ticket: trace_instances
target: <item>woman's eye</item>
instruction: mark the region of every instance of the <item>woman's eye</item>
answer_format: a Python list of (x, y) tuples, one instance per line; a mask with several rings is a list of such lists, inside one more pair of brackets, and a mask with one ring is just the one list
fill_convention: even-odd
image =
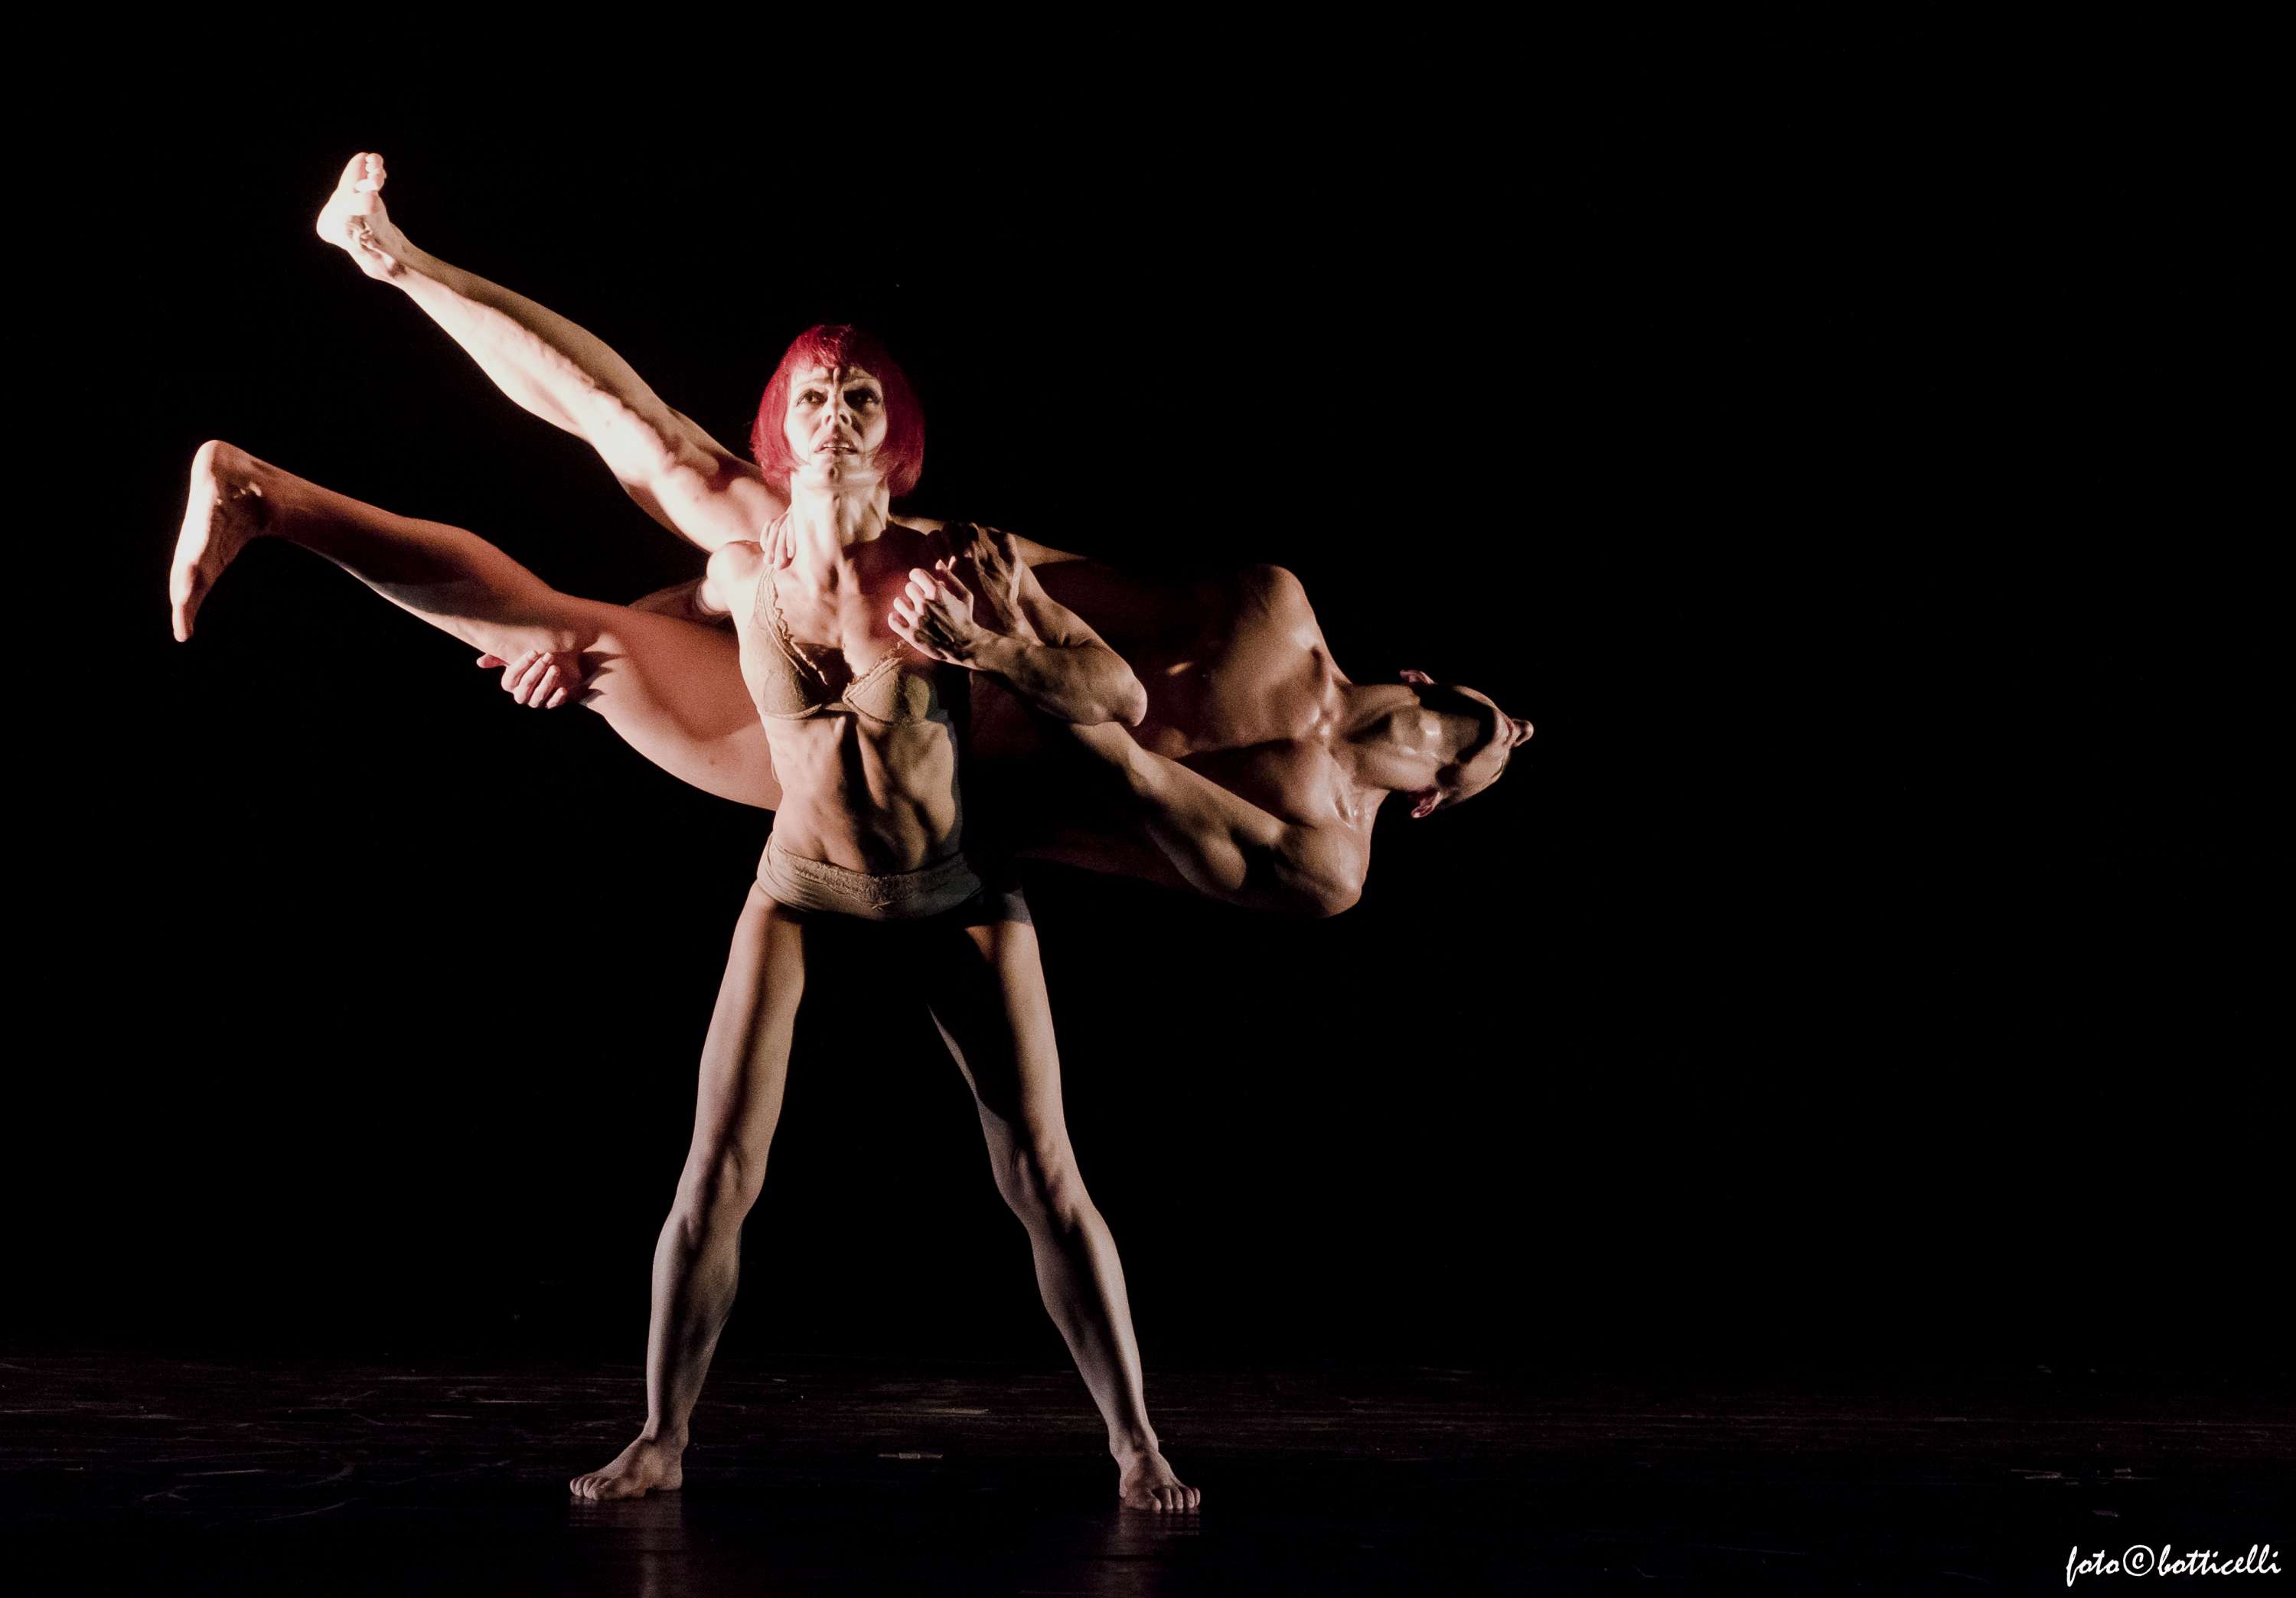
[(848, 402), (856, 408), (864, 408), (875, 402), (876, 395), (865, 390), (849, 391), (847, 397)]
[(800, 403), (808, 405), (820, 405), (825, 397), (818, 391), (808, 390), (800, 395)]

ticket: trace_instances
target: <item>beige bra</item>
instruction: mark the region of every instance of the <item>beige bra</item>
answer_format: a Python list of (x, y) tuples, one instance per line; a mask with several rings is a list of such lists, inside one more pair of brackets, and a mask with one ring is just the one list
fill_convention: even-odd
[(769, 563), (758, 582), (754, 620), (775, 647), (761, 652), (763, 668), (758, 706), (764, 717), (795, 720), (829, 713), (854, 713), (882, 723), (907, 724), (932, 719), (941, 708), (937, 671), (903, 671), (903, 665), (922, 663), (905, 643), (897, 640), (891, 651), (867, 671), (854, 676), (840, 647), (803, 644), (792, 637), (775, 597), (774, 572)]

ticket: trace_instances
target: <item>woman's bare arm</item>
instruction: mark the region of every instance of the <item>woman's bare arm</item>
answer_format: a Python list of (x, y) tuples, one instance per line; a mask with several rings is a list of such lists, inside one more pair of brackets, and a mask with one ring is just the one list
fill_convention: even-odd
[(708, 551), (737, 539), (753, 539), (786, 506), (752, 463), (732, 453), (686, 416), (666, 405), (623, 359), (595, 336), (542, 306), (414, 248), (391, 222), (380, 197), (386, 173), (379, 155), (355, 156), (317, 222), (320, 235), (346, 250), (367, 275), (398, 286), (472, 356), (496, 386), (522, 408), (589, 443), (634, 500), (659, 522)]

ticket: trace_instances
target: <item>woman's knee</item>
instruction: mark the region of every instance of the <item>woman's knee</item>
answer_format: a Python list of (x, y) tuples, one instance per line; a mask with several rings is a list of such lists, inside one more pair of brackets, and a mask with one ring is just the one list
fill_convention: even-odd
[(1019, 1219), (1032, 1230), (1041, 1225), (1067, 1230), (1079, 1225), (1091, 1205), (1073, 1156), (1063, 1141), (1056, 1143), (1047, 1141), (1017, 1142), (991, 1151), (1000, 1193)]
[(766, 1161), (764, 1156), (730, 1146), (710, 1151), (697, 1151), (690, 1157), (679, 1185), (676, 1209), (690, 1229), (707, 1230), (730, 1225), (737, 1228), (761, 1192)]

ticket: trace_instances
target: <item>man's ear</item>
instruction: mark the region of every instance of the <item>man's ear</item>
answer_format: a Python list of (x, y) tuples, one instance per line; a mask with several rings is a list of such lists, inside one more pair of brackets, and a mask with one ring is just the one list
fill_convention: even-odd
[(1407, 684), (1431, 686), (1435, 684), (1435, 680), (1425, 673), (1415, 669), (1405, 669), (1400, 674), (1400, 680)]
[(1413, 801), (1410, 814), (1413, 819), (1423, 818), (1434, 813), (1441, 803), (1440, 791), (1431, 787), (1411, 792), (1408, 796)]

